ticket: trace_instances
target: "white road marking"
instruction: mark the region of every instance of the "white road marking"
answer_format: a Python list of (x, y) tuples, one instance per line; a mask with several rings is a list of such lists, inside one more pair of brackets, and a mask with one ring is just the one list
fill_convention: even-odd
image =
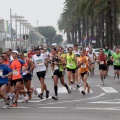
[(22, 109), (27, 108), (31, 108), (29, 107), (17, 106), (19, 107), (8, 107), (11, 109), (20, 109), (18, 108)]
[(91, 102), (89, 103), (98, 104), (120, 104), (120, 102), (112, 102), (102, 101), (99, 101), (95, 102)]
[(109, 93), (118, 93), (118, 91), (117, 91), (111, 87), (100, 87), (104, 92)]
[(40, 104), (37, 105), (46, 105), (57, 104), (68, 103), (80, 101), (93, 99), (101, 97), (105, 95), (105, 93), (101, 93), (100, 95), (94, 97), (83, 99), (74, 100), (66, 101), (59, 102), (53, 103)]
[(114, 110), (118, 110), (119, 112), (120, 109), (116, 108), (89, 108), (80, 107), (76, 108), (73, 109), (75, 109), (79, 110), (77, 109), (84, 110), (105, 110), (106, 111), (107, 110), (111, 110), (109, 111)]
[[(80, 87), (79, 90), (80, 92), (85, 89), (82, 87)], [(94, 93), (93, 92), (90, 88), (90, 93)], [(86, 88), (86, 93), (88, 93), (87, 90)]]
[(40, 108), (44, 108), (55, 109), (68, 108), (66, 107), (37, 107)]
[(58, 87), (58, 93), (67, 93), (67, 91), (65, 87)]

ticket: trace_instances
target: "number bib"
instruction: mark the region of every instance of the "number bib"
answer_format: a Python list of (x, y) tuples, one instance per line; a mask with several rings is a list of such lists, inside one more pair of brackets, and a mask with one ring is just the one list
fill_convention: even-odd
[(68, 63), (68, 66), (73, 66), (73, 63)]
[(36, 61), (36, 62), (38, 66), (42, 66), (43, 64), (43, 60), (41, 59), (39, 60)]
[(86, 68), (86, 64), (82, 64), (84, 65), (81, 65), (81, 68)]
[(120, 61), (118, 59), (114, 61), (117, 63), (119, 63)]
[(3, 72), (4, 71), (0, 70), (0, 76), (3, 76)]
[(13, 75), (16, 76), (18, 75), (18, 71), (17, 70), (13, 70)]
[(100, 61), (100, 65), (104, 64), (104, 61)]
[(54, 70), (58, 70), (59, 69), (58, 66), (54, 66)]

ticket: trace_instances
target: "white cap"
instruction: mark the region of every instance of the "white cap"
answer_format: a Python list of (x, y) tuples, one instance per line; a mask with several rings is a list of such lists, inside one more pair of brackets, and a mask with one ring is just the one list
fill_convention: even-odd
[(13, 50), (12, 52), (18, 54), (18, 51), (17, 50)]

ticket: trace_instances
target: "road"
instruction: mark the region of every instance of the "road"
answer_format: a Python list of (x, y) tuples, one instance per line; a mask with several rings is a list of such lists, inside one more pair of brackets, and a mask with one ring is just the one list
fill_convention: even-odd
[[(81, 88), (74, 91), (69, 95), (64, 87), (60, 85), (60, 81), (59, 84), (59, 90), (58, 88), (59, 94), (58, 93), (59, 98), (57, 102), (51, 99), (51, 96), (54, 95), (53, 80), (51, 79), (50, 70), (48, 70), (45, 81), (50, 91), (50, 98), (41, 100), (36, 96), (34, 95), (32, 99), (27, 103), (21, 103), (21, 99), (19, 99), (18, 106), (17, 108), (12, 108), (3, 110), (2, 107), (4, 104), (3, 100), (0, 101), (0, 119), (3, 120), (8, 120), (6, 119), (13, 120), (39, 120), (37, 119), (46, 120), (87, 120), (85, 119), (92, 120), (111, 120), (116, 119), (114, 120), (119, 120), (120, 106), (120, 83), (113, 79), (113, 66), (110, 66), (109, 76), (105, 79), (105, 85), (101, 85), (101, 80), (100, 82), (98, 66), (97, 64), (95, 70), (95, 75), (92, 77), (88, 77), (88, 81), (91, 87), (91, 91), (88, 95), (88, 92), (84, 97), (81, 93), (82, 88), (82, 84)], [(32, 84), (37, 88), (38, 92), (40, 92), (40, 88), (39, 90), (40, 84), (38, 78), (37, 79), (35, 72), (33, 77)], [(67, 78), (65, 75), (65, 80), (67, 83)]]

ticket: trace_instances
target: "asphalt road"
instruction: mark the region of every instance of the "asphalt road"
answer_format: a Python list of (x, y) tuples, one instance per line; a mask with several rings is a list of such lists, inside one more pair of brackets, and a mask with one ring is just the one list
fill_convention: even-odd
[[(82, 84), (81, 88), (74, 91), (69, 95), (64, 87), (62, 87), (59, 81), (59, 95), (58, 93), (59, 99), (56, 101), (52, 100), (51, 97), (53, 94), (54, 96), (53, 80), (51, 79), (50, 70), (47, 71), (46, 79), (45, 81), (48, 88), (50, 90), (50, 98), (41, 100), (36, 96), (34, 95), (32, 99), (27, 103), (21, 103), (21, 99), (19, 99), (18, 106), (17, 108), (3, 109), (1, 108), (4, 104), (3, 100), (0, 100), (0, 120), (39, 120), (37, 119), (46, 120), (97, 120), (111, 120), (116, 119), (114, 120), (119, 120), (120, 112), (120, 83), (117, 82), (117, 78), (115, 81), (113, 78), (113, 66), (110, 66), (109, 75), (105, 80), (105, 85), (101, 85), (101, 80), (100, 82), (98, 66), (97, 64), (95, 70), (95, 75), (92, 77), (88, 77), (88, 81), (91, 87), (91, 93), (87, 93), (84, 97), (81, 93), (82, 88)], [(40, 92), (39, 87), (40, 89), (40, 84), (38, 78), (37, 79), (35, 72), (32, 83), (37, 89), (39, 93)], [(67, 78), (65, 75), (65, 80), (67, 84)]]

